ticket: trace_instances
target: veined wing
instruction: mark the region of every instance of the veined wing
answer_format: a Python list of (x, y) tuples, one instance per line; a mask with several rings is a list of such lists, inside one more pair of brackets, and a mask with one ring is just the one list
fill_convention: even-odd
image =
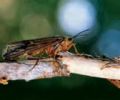
[(64, 37), (45, 37), (47, 38), (34, 39), (30, 40), (26, 40), (15, 42), (8, 44), (8, 46), (6, 50), (3, 54), (3, 57), (15, 57), (23, 54), (28, 51), (34, 50), (42, 48), (44, 48), (51, 45), (51, 46), (56, 45), (59, 43), (61, 43), (63, 41)]

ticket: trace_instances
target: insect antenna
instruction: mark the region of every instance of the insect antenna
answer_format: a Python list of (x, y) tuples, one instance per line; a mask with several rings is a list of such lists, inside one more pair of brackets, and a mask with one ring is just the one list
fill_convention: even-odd
[(89, 29), (85, 29), (87, 30), (84, 30), (78, 33), (71, 38), (75, 39), (77, 36), (81, 35), (79, 36), (84, 36), (84, 34), (80, 34), (85, 32), (88, 31), (89, 31)]

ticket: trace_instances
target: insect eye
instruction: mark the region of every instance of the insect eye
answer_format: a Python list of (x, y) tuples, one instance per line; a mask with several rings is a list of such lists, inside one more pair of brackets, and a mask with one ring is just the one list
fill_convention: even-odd
[(73, 40), (71, 39), (73, 38), (68, 38), (69, 41)]

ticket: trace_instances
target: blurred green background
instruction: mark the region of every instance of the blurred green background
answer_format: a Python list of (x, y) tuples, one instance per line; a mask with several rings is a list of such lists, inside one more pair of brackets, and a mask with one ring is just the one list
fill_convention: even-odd
[[(89, 28), (91, 31), (83, 33), (80, 34), (84, 36), (79, 36), (75, 41), (80, 52), (84, 53), (88, 53), (97, 56), (101, 56), (103, 55), (111, 58), (120, 55), (120, 51), (119, 47), (120, 41), (120, 1), (118, 0), (60, 0), (0, 0), (0, 52), (2, 56), (2, 51), (7, 43), (14, 41), (29, 39), (33, 39), (43, 37), (54, 36), (58, 35), (63, 36), (71, 36), (76, 34), (81, 31)], [(48, 100), (59, 99), (69, 99), (92, 100), (113, 100), (120, 99), (120, 90), (114, 86), (104, 79), (95, 78), (79, 75), (74, 74), (69, 77), (58, 77), (49, 79), (39, 80), (34, 80), (29, 82), (21, 81), (10, 81), (8, 85), (4, 86), (0, 84), (0, 100), (5, 100), (9, 99), (16, 100), (30, 100), (39, 99), (37, 100), (44, 99)], [(2, 58), (0, 56), (1, 60), (2, 62)]]

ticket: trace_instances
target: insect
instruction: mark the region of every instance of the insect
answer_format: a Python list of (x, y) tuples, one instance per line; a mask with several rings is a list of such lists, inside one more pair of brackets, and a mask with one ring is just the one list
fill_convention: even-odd
[(36, 58), (40, 59), (42, 57), (38, 57), (44, 54), (48, 55), (47, 56), (55, 58), (55, 57), (58, 53), (63, 51), (67, 51), (71, 48), (73, 47), (76, 53), (78, 53), (74, 43), (73, 40), (75, 38), (83, 32), (89, 31), (87, 30), (89, 29), (85, 30), (79, 33), (71, 38), (72, 37), (64, 37), (60, 36), (52, 37), (48, 37), (36, 39), (26, 40), (15, 42), (13, 42), (7, 45), (3, 53), (3, 59), (6, 61), (16, 61), (26, 59), (32, 59)]

